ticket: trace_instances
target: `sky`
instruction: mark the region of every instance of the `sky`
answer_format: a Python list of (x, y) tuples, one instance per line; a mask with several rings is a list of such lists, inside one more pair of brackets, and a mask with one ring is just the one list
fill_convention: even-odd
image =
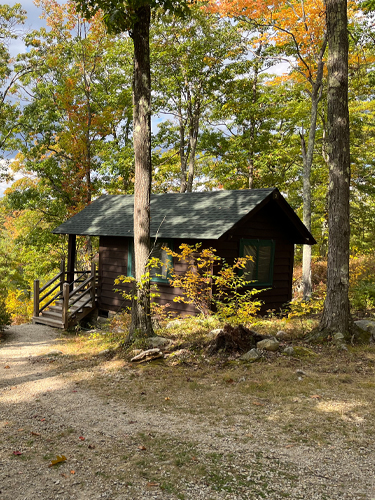
[[(46, 25), (44, 20), (40, 19), (41, 9), (35, 6), (33, 0), (13, 1), (3, 2), (12, 6), (17, 3), (21, 3), (23, 9), (27, 11), (27, 19), (23, 28), (25, 32), (31, 31), (35, 29), (38, 29)], [(12, 40), (10, 46), (10, 52), (13, 57), (20, 53), (26, 50), (26, 48), (20, 36), (17, 40)], [(6, 188), (10, 185), (4, 181), (0, 181), (0, 197), (2, 197)]]
[[(24, 26), (24, 31), (29, 31), (40, 28), (46, 25), (44, 20), (40, 19), (41, 9), (35, 6), (33, 0), (13, 1), (3, 2), (13, 6), (17, 3), (21, 3), (22, 7), (27, 13), (27, 19)], [(25, 47), (21, 39), (19, 39), (12, 42), (10, 47), (12, 55), (15, 55), (25, 50)]]

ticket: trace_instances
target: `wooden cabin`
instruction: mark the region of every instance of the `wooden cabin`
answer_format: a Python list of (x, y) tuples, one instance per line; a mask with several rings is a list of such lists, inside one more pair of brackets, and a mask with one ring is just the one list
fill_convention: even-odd
[[(295, 244), (315, 244), (315, 240), (296, 214), (276, 188), (265, 189), (157, 194), (151, 196), (151, 239), (157, 239), (153, 254), (165, 261), (170, 258), (161, 248), (165, 245), (177, 251), (181, 243), (195, 244), (199, 242), (205, 247), (213, 247), (229, 264), (237, 257), (251, 255), (255, 261), (249, 263), (245, 276), (253, 281), (251, 288), (267, 289), (258, 296), (264, 302), (263, 311), (271, 309), (278, 311), (292, 298), (292, 281)], [(132, 275), (134, 268), (133, 239), (133, 195), (103, 195), (77, 214), (55, 229), (54, 234), (69, 234), (68, 268), (67, 273), (73, 276), (74, 270), (76, 235), (99, 236), (98, 307), (102, 314), (112, 311), (118, 311), (126, 305), (121, 295), (115, 290), (114, 280), (121, 275)], [(171, 311), (181, 314), (195, 314), (194, 306), (173, 302), (173, 298), (182, 292), (170, 286), (166, 273), (153, 278), (157, 282), (160, 293), (159, 303), (169, 303)], [(179, 267), (177, 262), (171, 262), (175, 266)]]

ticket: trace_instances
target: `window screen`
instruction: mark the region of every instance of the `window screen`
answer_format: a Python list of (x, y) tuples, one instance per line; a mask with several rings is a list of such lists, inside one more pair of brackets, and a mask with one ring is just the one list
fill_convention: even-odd
[(273, 272), (274, 248), (274, 242), (271, 240), (242, 240), (241, 242), (240, 257), (250, 256), (253, 260), (247, 262), (244, 274), (245, 279), (258, 282), (255, 284), (272, 284)]
[(163, 242), (159, 240), (156, 243), (152, 243), (152, 249), (151, 256), (160, 260), (164, 264), (157, 267), (151, 267), (150, 272), (151, 279), (158, 281), (166, 281), (168, 277), (168, 271), (171, 266), (171, 258), (167, 253), (162, 247), (169, 246), (167, 242)]
[[(159, 259), (166, 265), (161, 265), (150, 269), (151, 281), (168, 282), (168, 272), (172, 266), (173, 262), (172, 257), (168, 255), (166, 251), (162, 247), (172, 248), (172, 242), (164, 240), (157, 240), (157, 242), (151, 241), (151, 256)], [(129, 241), (128, 254), (128, 276), (135, 276), (135, 266), (134, 243), (133, 241)]]

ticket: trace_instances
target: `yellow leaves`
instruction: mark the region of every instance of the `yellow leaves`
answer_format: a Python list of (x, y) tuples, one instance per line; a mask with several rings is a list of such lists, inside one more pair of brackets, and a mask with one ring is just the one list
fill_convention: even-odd
[(58, 454), (55, 460), (51, 460), (51, 463), (47, 466), (49, 467), (53, 467), (53, 466), (61, 463), (67, 460), (67, 458), (63, 455), (59, 456)]

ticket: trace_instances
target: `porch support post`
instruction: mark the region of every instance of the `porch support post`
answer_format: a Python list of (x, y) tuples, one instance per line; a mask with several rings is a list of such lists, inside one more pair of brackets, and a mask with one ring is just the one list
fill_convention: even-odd
[(73, 286), (71, 283), (74, 281), (74, 274), (76, 255), (76, 235), (70, 234), (69, 233), (68, 248), (68, 254), (67, 275), (67, 281), (71, 284), (70, 286), (70, 291), (73, 291)]
[(39, 305), (40, 307), (39, 300), (39, 291), (40, 285), (39, 280), (34, 280), (34, 309), (33, 316), (35, 317), (39, 317)]
[(60, 265), (60, 274), (61, 272), (60, 279), (60, 287), (61, 297), (63, 293), (63, 284), (65, 281), (65, 259), (62, 259)]
[(95, 262), (92, 262), (91, 265), (91, 274), (92, 278), (91, 285), (91, 291), (92, 307), (96, 306), (95, 305), (96, 291), (96, 267)]
[(62, 316), (62, 321), (64, 329), (67, 329), (68, 327), (69, 318), (68, 314), (69, 306), (69, 284), (64, 282), (63, 287), (63, 295)]

